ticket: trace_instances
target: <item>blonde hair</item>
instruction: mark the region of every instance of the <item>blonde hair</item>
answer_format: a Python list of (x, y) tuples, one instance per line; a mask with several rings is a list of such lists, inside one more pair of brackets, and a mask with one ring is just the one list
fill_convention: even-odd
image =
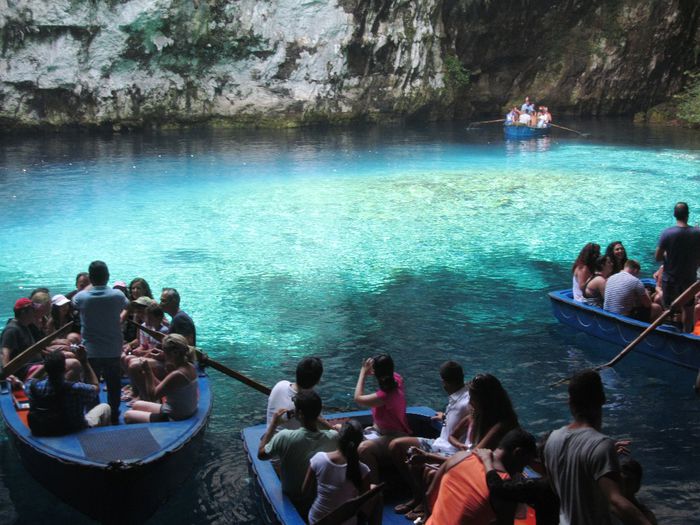
[(179, 361), (184, 362), (188, 361), (194, 363), (194, 348), (189, 346), (187, 339), (182, 334), (167, 334), (162, 341), (162, 348), (165, 353), (168, 353), (177, 357)]

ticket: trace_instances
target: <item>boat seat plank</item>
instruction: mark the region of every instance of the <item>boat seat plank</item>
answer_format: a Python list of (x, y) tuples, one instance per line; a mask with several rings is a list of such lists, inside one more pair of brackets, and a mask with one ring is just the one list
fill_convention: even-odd
[(79, 434), (78, 438), (86, 459), (97, 462), (127, 461), (147, 457), (160, 450), (160, 446), (152, 434), (149, 428), (145, 427), (122, 428), (118, 431), (93, 433), (84, 432)]

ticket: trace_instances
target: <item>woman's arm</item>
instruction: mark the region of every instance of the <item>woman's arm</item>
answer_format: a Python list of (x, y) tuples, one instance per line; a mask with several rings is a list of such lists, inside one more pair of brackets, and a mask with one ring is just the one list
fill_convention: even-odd
[(583, 265), (578, 267), (575, 271), (576, 276), (578, 284), (581, 289), (583, 288), (585, 284), (587, 279), (591, 276), (591, 272), (587, 266)]
[(372, 358), (365, 360), (362, 366), (359, 375), (354, 394), (354, 400), (358, 405), (366, 407), (372, 407), (381, 406), (386, 402), (381, 398), (375, 393), (371, 394), (364, 394), (364, 386), (367, 375), (371, 375), (372, 367)]
[(514, 427), (506, 425), (502, 422), (498, 422), (489, 429), (479, 442), (473, 444), (473, 448), (494, 449), (498, 446), (500, 440), (505, 434), (508, 431)]
[[(188, 384), (189, 384), (189, 379), (183, 371), (179, 368), (171, 372), (161, 381), (154, 386), (154, 398), (159, 399), (170, 394), (175, 390), (182, 388)], [(150, 375), (154, 381), (157, 381), (149, 365), (147, 363), (150, 373)], [(193, 365), (187, 365), (190, 367)]]
[(467, 445), (459, 439), (459, 438), (467, 433), (471, 422), (472, 414), (467, 414), (456, 424), (452, 432), (448, 438), (449, 443), (455, 447), (460, 450), (467, 450)]
[(314, 472), (310, 465), (307, 470), (305, 478), (302, 487), (302, 497), (303, 501), (313, 501), (316, 496), (317, 484), (317, 480)]

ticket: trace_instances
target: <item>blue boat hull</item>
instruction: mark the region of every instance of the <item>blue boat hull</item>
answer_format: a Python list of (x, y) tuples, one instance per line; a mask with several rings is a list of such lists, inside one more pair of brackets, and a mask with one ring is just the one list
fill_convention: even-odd
[[(600, 339), (623, 347), (633, 341), (649, 324), (574, 301), (572, 291), (568, 289), (549, 293), (554, 316), (562, 323)], [(700, 368), (700, 337), (680, 332), (672, 326), (662, 325), (644, 339), (634, 350), (680, 367), (696, 371)]]
[(196, 463), (212, 404), (208, 378), (204, 373), (199, 376), (199, 407), (196, 415), (184, 421), (150, 424), (121, 425), (88, 429), (67, 436), (44, 438), (34, 437), (19, 417), (10, 394), (6, 389), (0, 395), (0, 407), (6, 427), (24, 466), (37, 481), (59, 498), (79, 511), (103, 523), (143, 523), (188, 478)]
[(506, 139), (526, 139), (542, 137), (548, 135), (551, 130), (551, 126), (543, 128), (535, 128), (523, 125), (504, 125), (504, 134)]

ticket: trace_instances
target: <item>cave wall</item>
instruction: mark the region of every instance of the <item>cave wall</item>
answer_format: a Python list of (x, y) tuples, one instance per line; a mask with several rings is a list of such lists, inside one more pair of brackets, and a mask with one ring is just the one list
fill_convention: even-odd
[(64, 126), (165, 126), (198, 123), (233, 126), (293, 126), (307, 123), (462, 118), (477, 114), (498, 114), (509, 101), (519, 100), (527, 93), (559, 112), (590, 115), (630, 114), (668, 99), (682, 87), (684, 72), (698, 67), (700, 3), (695, 1), (627, 0), (554, 1), (534, 0), (237, 0), (0, 0), (0, 122), (4, 129)]

